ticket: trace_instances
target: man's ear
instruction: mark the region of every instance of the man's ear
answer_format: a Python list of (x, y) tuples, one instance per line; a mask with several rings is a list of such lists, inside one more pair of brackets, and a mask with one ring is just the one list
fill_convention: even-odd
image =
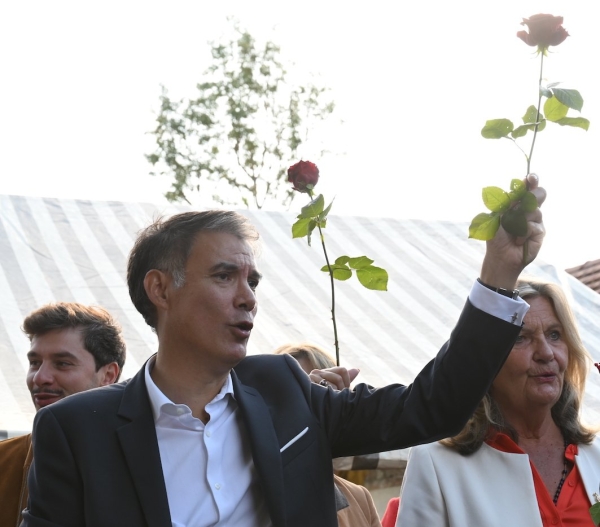
[(159, 309), (165, 309), (168, 307), (167, 300), (167, 287), (169, 280), (167, 275), (162, 271), (155, 269), (151, 269), (146, 273), (144, 280), (144, 287), (149, 300)]
[(116, 362), (112, 362), (105, 365), (100, 368), (99, 373), (101, 374), (100, 383), (101, 386), (109, 385), (115, 383), (119, 377), (120, 369)]

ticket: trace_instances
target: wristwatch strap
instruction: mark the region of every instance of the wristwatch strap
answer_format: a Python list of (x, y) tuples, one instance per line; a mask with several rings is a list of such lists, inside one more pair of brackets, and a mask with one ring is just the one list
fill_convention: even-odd
[(510, 290), (506, 290), (508, 289), (494, 287), (485, 283), (479, 278), (476, 280), (483, 286), (497, 293), (512, 299), (516, 300), (519, 296), (519, 289)]

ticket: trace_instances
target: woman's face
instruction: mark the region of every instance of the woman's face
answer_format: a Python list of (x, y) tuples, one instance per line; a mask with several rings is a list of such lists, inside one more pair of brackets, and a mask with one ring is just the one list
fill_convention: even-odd
[(526, 299), (531, 307), (524, 319), (524, 326), (507, 360), (492, 385), (490, 393), (506, 417), (515, 413), (520, 414), (540, 409), (550, 410), (560, 397), (562, 390), (569, 352), (563, 334), (563, 329), (548, 298), (539, 296)]

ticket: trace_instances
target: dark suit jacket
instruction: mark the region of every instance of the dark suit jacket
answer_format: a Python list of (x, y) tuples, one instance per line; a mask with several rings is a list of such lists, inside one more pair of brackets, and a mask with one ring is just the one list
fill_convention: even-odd
[[(254, 461), (273, 525), (277, 527), (337, 526), (331, 458), (335, 457), (374, 453), (432, 441), (457, 433), (471, 415), (505, 360), (519, 331), (518, 327), (481, 312), (468, 303), (450, 340), (409, 386), (395, 385), (372, 389), (362, 383), (353, 390), (336, 391), (312, 384), (293, 358), (285, 355), (263, 355), (246, 357), (232, 372), (234, 393), (246, 426)], [(38, 527), (128, 526), (170, 527), (170, 516), (153, 418), (142, 370), (128, 382), (85, 392), (65, 399), (39, 411), (34, 422), (34, 460), (29, 477), (29, 510), (24, 513), (24, 525)], [(309, 431), (280, 454), (280, 449), (307, 427)]]

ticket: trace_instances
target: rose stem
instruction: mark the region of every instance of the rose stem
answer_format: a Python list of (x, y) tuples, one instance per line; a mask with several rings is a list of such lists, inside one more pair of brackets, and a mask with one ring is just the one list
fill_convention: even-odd
[(336, 319), (335, 314), (335, 298), (334, 281), (333, 272), (331, 268), (325, 244), (324, 237), (320, 224), (317, 221), (317, 226), (319, 231), (324, 254), (326, 261), (329, 273), (331, 285), (332, 302), (331, 306), (331, 310), (334, 334), (334, 341), (336, 353), (336, 365), (340, 367), (339, 352), (339, 347), (337, 329)]
[[(531, 160), (532, 158), (534, 147), (540, 122), (540, 112), (542, 95), (543, 65), (543, 61), (545, 50), (540, 51), (540, 71), (538, 85), (538, 101), (536, 119), (529, 156), (527, 156), (527, 168), (525, 182), (526, 180), (526, 189), (529, 190), (529, 183), (527, 177), (530, 173)], [(523, 264), (527, 266), (528, 254), (528, 240), (525, 240), (523, 247)]]
[[(336, 353), (336, 366), (340, 367), (339, 354), (339, 346), (335, 313), (335, 293), (333, 272), (329, 260), (326, 248), (324, 237), (318, 217), (316, 222), (319, 232), (324, 254), (330, 278), (332, 299), (331, 310), (334, 334), (334, 342)], [(313, 199), (313, 193), (311, 189), (307, 189), (307, 192), (311, 200)]]
[[(543, 76), (543, 65), (544, 51), (540, 52), (541, 57), (540, 66), (540, 72), (538, 86), (538, 103), (537, 108), (536, 121), (533, 133), (533, 137), (530, 150), (530, 154), (527, 158), (527, 170), (526, 175), (529, 175), (530, 172), (531, 160), (537, 135), (540, 118), (540, 112), (542, 96), (542, 89), (541, 91)], [(526, 185), (528, 190), (529, 184), (526, 178)]]

